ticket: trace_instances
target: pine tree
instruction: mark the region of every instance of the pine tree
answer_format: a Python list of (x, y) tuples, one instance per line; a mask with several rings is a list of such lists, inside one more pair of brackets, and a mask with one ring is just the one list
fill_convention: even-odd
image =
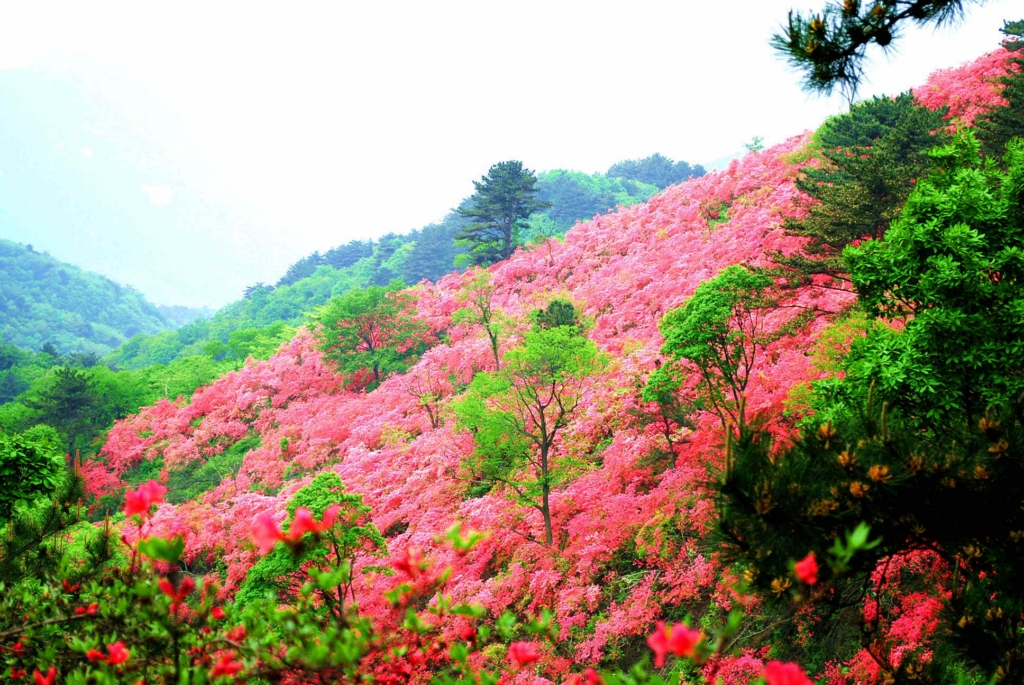
[(431, 224), (420, 230), (415, 240), (415, 244), (411, 252), (402, 264), (401, 271), (402, 279), (408, 284), (413, 285), (424, 279), (435, 281), (453, 271), (455, 259), (460, 252), (453, 239), (464, 222), (455, 215), (450, 215), (440, 224)]
[(822, 11), (808, 17), (791, 11), (784, 31), (773, 36), (771, 43), (775, 49), (786, 55), (791, 65), (804, 72), (804, 86), (806, 90), (828, 95), (837, 87), (852, 98), (863, 75), (863, 65), (868, 45), (873, 43), (886, 50), (899, 38), (899, 31), (908, 20), (920, 25), (940, 25), (952, 23), (962, 18), (965, 4), (980, 0), (879, 0), (863, 3), (858, 0), (839, 0), (828, 3)]
[(1017, 53), (1007, 61), (1007, 74), (996, 81), (1003, 85), (1002, 96), (1007, 104), (991, 108), (976, 120), (977, 134), (986, 155), (999, 158), (1004, 154), (1007, 143), (1014, 137), (1024, 137), (1024, 20), (1014, 22), (1006, 21), (1001, 31), (1007, 36), (1002, 45), (1007, 49)]
[[(847, 249), (851, 277), (865, 310), (882, 321), (854, 343), (843, 365), (843, 377), (816, 382), (811, 415), (802, 423), (801, 436), (785, 447), (764, 430), (744, 430), (729, 444), (724, 472), (717, 480), (720, 538), (714, 547), (725, 559), (742, 562), (746, 580), (766, 598), (769, 609), (813, 592), (816, 613), (850, 622), (847, 635), (858, 634), (883, 673), (879, 681), (898, 683), (956, 683), (958, 673), (972, 673), (978, 682), (1024, 683), (1024, 566), (1021, 551), (1024, 540), (1024, 329), (1021, 325), (1024, 234), (1024, 140), (1010, 142), (1002, 173), (993, 160), (982, 158), (969, 129), (932, 153), (934, 170), (919, 182), (886, 238)], [(921, 580), (896, 570), (900, 559), (925, 550), (952, 571), (946, 586), (926, 589), (943, 606), (934, 631), (920, 649), (932, 655), (926, 661), (896, 649), (897, 611), (842, 613), (853, 598), (871, 597), (876, 608), (907, 592), (922, 592)], [(814, 588), (791, 583), (793, 561), (811, 553), (828, 562)], [(843, 560), (841, 540), (865, 522), (874, 544)], [(834, 625), (814, 628), (817, 635), (833, 634)]]
[(786, 228), (790, 234), (810, 238), (802, 254), (775, 257), (775, 262), (808, 275), (821, 274), (837, 275), (845, 271), (841, 256), (844, 247), (857, 240), (882, 237), (902, 208), (918, 177), (924, 175), (928, 167), (927, 151), (943, 140), (945, 134), (935, 132), (942, 128), (942, 113), (915, 105), (911, 93), (906, 93), (896, 98), (880, 97), (855, 105), (849, 113), (830, 119), (818, 132), (813, 144), (824, 164), (805, 168), (796, 186), (811, 198), (806, 219), (788, 221)]
[(460, 215), (476, 221), (461, 230), (457, 237), (457, 242), (469, 247), (471, 257), (475, 264), (487, 264), (509, 258), (517, 245), (518, 233), (527, 218), (533, 213), (546, 208), (550, 205), (537, 199), (536, 175), (530, 170), (524, 169), (521, 162), (512, 160), (495, 164), (480, 181), (474, 181), (476, 192), (471, 198), (471, 207), (459, 210)]
[(53, 427), (66, 438), (67, 454), (73, 455), (80, 437), (88, 435), (94, 424), (94, 417), (98, 402), (93, 381), (87, 372), (69, 367), (56, 368), (51, 384), (39, 391), (36, 396), (25, 401), (26, 405), (39, 412), (39, 421)]

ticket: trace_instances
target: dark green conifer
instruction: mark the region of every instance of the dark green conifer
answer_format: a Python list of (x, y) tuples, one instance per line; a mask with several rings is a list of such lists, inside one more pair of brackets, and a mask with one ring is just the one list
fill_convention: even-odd
[(546, 208), (550, 205), (537, 199), (537, 176), (530, 170), (523, 168), (522, 162), (513, 160), (492, 165), (487, 175), (474, 182), (476, 192), (470, 199), (471, 203), (468, 208), (459, 209), (459, 215), (475, 221), (458, 232), (457, 242), (468, 247), (473, 261), (477, 264), (487, 264), (509, 258), (517, 245), (518, 234), (527, 218), (534, 213)]
[(915, 105), (911, 93), (906, 93), (896, 98), (880, 97), (855, 105), (849, 113), (832, 118), (819, 130), (813, 143), (822, 164), (805, 167), (797, 187), (811, 197), (806, 218), (787, 222), (786, 229), (791, 234), (809, 238), (804, 254), (776, 258), (777, 263), (808, 275), (821, 274), (837, 275), (845, 271), (840, 254), (844, 247), (860, 239), (882, 237), (901, 210), (918, 177), (924, 175), (928, 167), (927, 151), (940, 142), (945, 134), (936, 132), (943, 127), (942, 111), (934, 111)]
[(1007, 144), (1013, 137), (1024, 137), (1024, 20), (1014, 22), (1006, 21), (1001, 31), (1008, 37), (1003, 41), (1004, 48), (1017, 53), (1007, 61), (1007, 73), (996, 81), (1003, 86), (1002, 97), (1006, 100), (1005, 104), (991, 108), (977, 119), (975, 123), (984, 154), (1000, 159), (1004, 153)]

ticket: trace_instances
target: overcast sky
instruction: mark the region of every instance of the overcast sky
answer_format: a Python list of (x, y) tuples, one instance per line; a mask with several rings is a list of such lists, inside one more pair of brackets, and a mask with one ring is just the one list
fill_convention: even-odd
[[(707, 163), (735, 152), (757, 135), (770, 144), (813, 127), (846, 107), (841, 98), (821, 99), (801, 93), (797, 77), (766, 45), (790, 8), (819, 8), (825, 0), (545, 1), (408, 2), (205, 0), (105, 2), (77, 0), (71, 2), (0, 0), (0, 69), (65, 74), (88, 83), (95, 96), (124, 111), (134, 129), (162, 150), (161, 162), (134, 188), (156, 211), (171, 212), (182, 197), (181, 174), (203, 179), (197, 186), (209, 202), (248, 219), (223, 226), (235, 242), (256, 241), (267, 246), (266, 259), (249, 257), (230, 268), (239, 284), (276, 280), (290, 260), (354, 239), (410, 230), (439, 219), (473, 190), (472, 182), (499, 160), (518, 159), (536, 171), (558, 168), (603, 172), (612, 162), (659, 153), (693, 163)], [(896, 93), (923, 82), (931, 70), (960, 64), (998, 46), (1002, 20), (1021, 8), (1019, 2), (990, 0), (954, 29), (908, 33), (895, 59), (876, 58), (861, 94)], [(133, 284), (162, 303), (223, 304), (239, 294), (183, 281), (161, 290), (136, 278)], [(168, 253), (167, 263), (149, 268), (153, 283), (179, 258)], [(106, 273), (118, 276), (126, 255), (112, 254)], [(92, 144), (77, 149), (87, 161), (102, 155)]]

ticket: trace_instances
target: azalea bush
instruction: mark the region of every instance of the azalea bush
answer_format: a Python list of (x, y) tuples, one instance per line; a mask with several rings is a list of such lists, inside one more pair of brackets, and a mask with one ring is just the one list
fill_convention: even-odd
[[(495, 618), (479, 604), (456, 602), (446, 593), (450, 571), (431, 566), (415, 546), (378, 570), (391, 578), (393, 587), (385, 596), (391, 611), (372, 620), (360, 614), (357, 602), (344, 603), (345, 592), (353, 592), (351, 559), (339, 551), (339, 541), (374, 540), (373, 531), (359, 525), (360, 503), (334, 490), (343, 501), (328, 504), (320, 517), (301, 502), (325, 497), (337, 483), (317, 483), (297, 498), (286, 526), (262, 516), (253, 541), (263, 554), (286, 553), (294, 565), (284, 575), (304, 578), (302, 586), (242, 604), (225, 599), (217, 582), (194, 578), (181, 567), (182, 540), (146, 536), (154, 507), (162, 503), (167, 489), (153, 480), (127, 493), (124, 511), (135, 534), (133, 544), (123, 546), (124, 557), (83, 579), (73, 554), (57, 572), (0, 588), (0, 652), (5, 676), (14, 682), (31, 679), (37, 684), (143, 682), (212, 683), (236, 681), (304, 682), (459, 683), (498, 683), (536, 672), (543, 654), (557, 649), (558, 627), (549, 611), (527, 621), (507, 612)], [(662, 669), (671, 654), (699, 665), (723, 652), (739, 624), (737, 613), (723, 631), (710, 635), (686, 625), (658, 623), (646, 642), (654, 656), (654, 669)], [(563, 682), (579, 685), (663, 685), (668, 682), (647, 667), (647, 659), (627, 672), (600, 673), (592, 667), (572, 667), (573, 673), (560, 673)], [(762, 671), (768, 685), (810, 685), (800, 666), (772, 661)], [(469, 552), (486, 536), (453, 528), (446, 538), (457, 555)], [(456, 619), (454, 630), (449, 630), (443, 619)], [(107, 526), (103, 532), (109, 539), (115, 533)]]
[[(806, 217), (808, 199), (796, 184), (808, 159), (807, 134), (735, 160), (727, 169), (668, 188), (650, 201), (599, 217), (491, 267), (422, 284), (394, 299), (411, 336), (355, 346), (340, 343), (359, 311), (313, 332), (303, 328), (269, 360), (253, 360), (184, 398), (161, 400), (114, 425), (97, 457), (80, 468), (86, 490), (81, 513), (98, 524), (51, 535), (30, 560), (38, 592), (2, 614), (12, 631), (70, 584), (118, 577), (128, 603), (143, 601), (129, 592), (146, 585), (168, 611), (173, 599), (158, 587), (162, 577), (179, 600), (174, 627), (232, 638), (202, 622), (200, 597), (213, 596), (225, 613), (262, 634), (278, 619), (315, 645), (321, 630), (341, 635), (363, 624), (408, 646), (406, 663), (415, 673), (444, 672), (464, 624), (492, 631), (468, 650), (471, 667), (526, 680), (535, 676), (556, 681), (587, 666), (625, 671), (653, 652), (646, 642), (658, 621), (665, 621), (672, 642), (679, 623), (714, 637), (736, 607), (748, 611), (741, 633), (697, 659), (666, 654), (661, 676), (738, 685), (764, 676), (766, 662), (799, 660), (818, 678), (834, 685), (885, 678), (858, 637), (862, 615), (879, 639), (868, 647), (891, 660), (928, 650), (948, 579), (963, 576), (933, 554), (898, 555), (880, 569), (864, 562), (833, 583), (830, 548), (861, 520), (851, 514), (825, 536), (772, 555), (770, 574), (753, 577), (753, 565), (731, 564), (713, 535), (721, 510), (710, 483), (726, 466), (722, 419), (708, 409), (715, 387), (683, 368), (708, 357), (680, 342), (668, 348), (659, 323), (666, 313), (693, 301), (700, 286), (737, 264), (756, 274), (778, 255), (798, 255), (805, 239), (786, 234), (785, 224)], [(590, 325), (566, 342), (597, 352), (607, 362), (572, 377), (587, 380), (578, 405), (560, 421), (553, 447), (557, 469), (544, 477), (527, 464), (540, 450), (521, 450), (496, 473), (517, 485), (550, 485), (547, 507), (509, 506), (509, 486), (467, 488), (466, 467), (484, 454), (457, 408), (474, 395), (474, 375), (519, 373), (532, 337), (530, 313), (556, 300), (568, 301)], [(863, 333), (836, 335), (828, 319), (803, 312), (846, 312), (857, 299), (852, 290), (799, 286), (752, 333), (756, 354), (747, 361), (721, 357), (745, 382), (742, 394), (722, 406), (757, 421), (758, 459), (771, 459), (797, 440), (796, 417), (824, 408), (807, 389), (798, 403), (792, 391), (838, 373), (820, 362), (820, 350)], [(172, 663), (170, 627), (154, 628), (156, 638), (136, 644), (143, 627), (124, 632), (118, 620), (103, 626), (102, 639), (71, 655), (52, 623), (54, 658), (17, 661), (17, 668), (45, 676), (53, 664), (63, 676), (80, 667), (109, 668), (82, 657), (90, 648), (110, 657), (109, 645), (121, 642), (133, 657), (116, 666)], [(999, 98), (986, 76), (1000, 61), (997, 55), (934, 79), (917, 98), (963, 122), (974, 102)], [(301, 680), (325, 665), (300, 666), (302, 647), (281, 666), (268, 667), (272, 644), (298, 646), (282, 633), (252, 647), (238, 640), (216, 643), (247, 669), (236, 677)], [(840, 621), (820, 624), (825, 606), (790, 567), (814, 550), (819, 584), (842, 595), (847, 582), (876, 577), (866, 595), (840, 596)], [(152, 479), (171, 489), (140, 527), (116, 514), (128, 493)], [(429, 613), (439, 602), (434, 572), (414, 571), (422, 562), (447, 571), (442, 593), (455, 605), (484, 607), (484, 618)], [(500, 634), (504, 615), (539, 617), (548, 609), (553, 642), (520, 628)], [(336, 476), (345, 487), (331, 495), (361, 497), (360, 504), (298, 494), (323, 476)], [(445, 534), (455, 523), (491, 534), (460, 553)], [(538, 659), (515, 671), (506, 652), (517, 641), (533, 646)], [(327, 585), (348, 559), (341, 602), (328, 600), (310, 570)], [(184, 662), (211, 667), (222, 655), (194, 641)], [(900, 480), (870, 480), (871, 463), (855, 475), (871, 498)], [(491, 413), (519, 381), (493, 392), (475, 393)], [(85, 565), (65, 568), (47, 549), (72, 549)], [(404, 624), (408, 608), (433, 629), (424, 638)], [(403, 607), (388, 598), (405, 581), (415, 590)], [(109, 560), (87, 555), (87, 544), (109, 540)], [(77, 498), (68, 498), (54, 520), (77, 517)], [(908, 396), (895, 374), (883, 392)], [(268, 613), (302, 606), (312, 617)], [(98, 616), (113, 595), (94, 595)], [(183, 595), (182, 583), (191, 576), (198, 589)], [(992, 278), (971, 287), (1000, 290)], [(725, 378), (709, 365), (715, 383)]]
[(729, 467), (718, 485), (722, 503), (720, 525), (726, 556), (743, 566), (752, 586), (781, 605), (794, 599), (786, 560), (813, 551), (823, 556), (836, 536), (865, 520), (880, 539), (851, 566), (833, 563), (821, 576), (828, 584), (841, 570), (844, 574), (818, 600), (823, 633), (845, 626), (847, 651), (858, 642), (866, 650), (857, 681), (946, 683), (962, 672), (1006, 682), (1024, 682), (1024, 569), (1020, 564), (1024, 532), (1024, 384), (1024, 330), (1021, 326), (1024, 237), (1024, 140), (1009, 143), (1003, 171), (992, 159), (983, 159), (973, 134), (962, 132), (951, 145), (933, 150), (934, 170), (916, 188), (886, 238), (846, 250), (852, 279), (869, 314), (890, 324), (874, 327), (853, 345), (844, 365), (845, 377), (817, 383), (814, 410), (795, 441), (780, 448), (766, 431), (748, 429), (731, 445)]

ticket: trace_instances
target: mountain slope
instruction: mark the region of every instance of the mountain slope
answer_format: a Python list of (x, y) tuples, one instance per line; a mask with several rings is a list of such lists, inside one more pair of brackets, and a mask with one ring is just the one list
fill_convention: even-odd
[[(435, 281), (454, 270), (456, 257), (465, 250), (454, 242), (457, 233), (469, 222), (453, 210), (440, 222), (401, 235), (390, 233), (374, 241), (351, 241), (322, 253), (315, 252), (290, 265), (276, 285), (256, 284), (246, 289), (244, 297), (207, 316), (208, 320), (185, 322), (175, 330), (149, 336), (139, 336), (112, 352), (105, 360), (122, 368), (137, 369), (190, 356), (214, 353), (219, 358), (232, 338), (254, 330), (303, 324), (310, 313), (333, 297), (354, 288), (386, 284), (398, 277), (411, 286), (425, 279)], [(621, 178), (563, 170), (540, 173), (538, 181), (539, 197), (553, 204), (548, 211), (533, 216), (522, 237), (528, 242), (564, 233), (577, 222), (620, 206), (629, 206), (649, 198), (659, 190), (656, 186)], [(248, 353), (261, 354), (249, 348), (237, 361), (243, 361)], [(655, 155), (659, 159), (671, 165), (671, 160)], [(689, 169), (684, 161), (675, 164)]]
[(52, 344), (63, 354), (80, 352), (104, 354), (138, 333), (153, 334), (171, 327), (171, 323), (137, 291), (34, 250), (28, 246), (0, 239), (0, 334), (5, 342), (21, 347), (37, 350), (44, 344)]
[[(362, 495), (394, 555), (414, 545), (424, 549), (430, 562), (453, 568), (447, 591), (454, 599), (479, 602), (498, 615), (506, 609), (533, 613), (550, 606), (561, 628), (560, 653), (544, 657), (549, 675), (564, 673), (570, 658), (584, 664), (637, 656), (654, 621), (693, 617), (717, 626), (741, 599), (706, 544), (716, 511), (706, 489), (709, 471), (722, 466), (721, 424), (709, 412), (693, 416), (693, 427), (665, 430), (656, 406), (643, 400), (639, 390), (660, 361), (660, 316), (692, 295), (699, 284), (731, 264), (767, 265), (771, 253), (799, 250), (800, 241), (783, 233), (784, 220), (799, 217), (802, 197), (795, 185), (808, 136), (799, 136), (771, 149), (746, 155), (723, 171), (674, 186), (645, 203), (576, 226), (564, 238), (523, 250), (486, 272), (491, 304), (507, 318), (503, 351), (519, 345), (530, 326), (529, 313), (557, 297), (570, 300), (594, 322), (587, 334), (611, 359), (566, 427), (556, 457), (571, 476), (551, 493), (556, 545), (535, 544), (543, 522), (536, 511), (517, 505), (498, 487), (482, 495), (471, 489), (464, 462), (474, 449), (473, 436), (460, 428), (448, 408), (477, 371), (494, 368), (489, 344), (481, 326), (455, 322), (452, 315), (482, 291), (476, 273), (454, 274), (416, 289), (419, 316), (440, 339), (406, 374), (392, 376), (370, 393), (351, 392), (324, 362), (310, 333), (302, 332), (268, 361), (252, 363), (197, 392), (188, 406), (162, 401), (114, 427), (103, 452), (107, 463), (93, 465), (94, 477), (133, 476), (140, 468), (180, 470), (208, 461), (244, 439), (254, 442), (236, 471), (198, 500), (160, 507), (147, 534), (184, 535), (189, 569), (214, 569), (224, 563), (229, 586), (238, 587), (255, 556), (248, 544), (258, 512), (281, 513), (292, 494), (318, 471), (338, 472), (349, 491)], [(793, 388), (823, 375), (812, 355), (832, 313), (842, 312), (854, 299), (850, 292), (803, 286), (774, 316), (778, 327), (809, 311), (816, 313), (789, 335), (772, 342), (758, 359), (746, 393), (750, 413), (776, 417), (769, 427), (783, 439), (792, 428), (780, 417)], [(760, 676), (762, 653), (717, 659), (703, 668), (709, 681), (748, 682)], [(436, 540), (455, 522), (491, 535), (469, 555), (461, 556)], [(360, 610), (372, 614), (390, 611), (378, 598), (395, 580), (378, 574), (359, 587)], [(681, 390), (690, 397), (699, 379), (692, 377)], [(980, 81), (970, 97), (992, 95)]]
[[(648, 202), (576, 227), (565, 238), (525, 250), (490, 270), (494, 302), (517, 330), (502, 346), (513, 347), (527, 325), (528, 313), (554, 296), (569, 297), (595, 322), (589, 335), (613, 360), (567, 429), (564, 445), (583, 466), (579, 475), (551, 498), (560, 550), (522, 542), (541, 522), (528, 510), (512, 506), (500, 491), (470, 498), (460, 476), (461, 462), (472, 450), (472, 439), (450, 419), (433, 429), (419, 396), (426, 385), (443, 408), (477, 370), (490, 368), (490, 350), (478, 327), (453, 325), (452, 317), (471, 287), (472, 274), (455, 274), (418, 290), (420, 316), (436, 331), (447, 330), (451, 343), (435, 345), (408, 374), (392, 377), (370, 394), (347, 391), (324, 364), (311, 336), (303, 333), (270, 361), (254, 363), (197, 392), (189, 406), (160, 403), (112, 429), (104, 452), (110, 466), (122, 474), (144, 459), (158, 459), (171, 470), (202, 462), (244, 436), (258, 436), (260, 445), (247, 453), (236, 476), (225, 480), (202, 500), (162, 509), (154, 522), (157, 530), (185, 532), (190, 565), (223, 558), (231, 583), (240, 582), (252, 556), (246, 546), (255, 512), (280, 509), (305, 477), (327, 467), (337, 471), (350, 490), (362, 494), (396, 550), (415, 543), (457, 566), (452, 592), (498, 611), (511, 607), (532, 610), (553, 604), (563, 627), (583, 627), (597, 615), (595, 630), (575, 643), (580, 657), (597, 658), (623, 639), (644, 629), (662, 606), (698, 596), (725, 596), (726, 586), (715, 587), (713, 565), (690, 543), (708, 526), (709, 502), (700, 496), (708, 462), (717, 459), (715, 420), (703, 418), (697, 431), (676, 436), (684, 444), (673, 463), (664, 463), (665, 441), (651, 407), (640, 399), (637, 386), (653, 368), (662, 341), (656, 324), (663, 313), (689, 296), (700, 282), (727, 265), (743, 261), (767, 264), (766, 253), (797, 246), (781, 229), (781, 220), (795, 211), (794, 167), (785, 158), (803, 144), (803, 136), (768, 152), (749, 155), (726, 171), (674, 187)], [(792, 383), (815, 375), (805, 351), (826, 323), (821, 321), (770, 348), (749, 393), (753, 411), (779, 406)], [(459, 520), (493, 534), (472, 559), (450, 559), (432, 540)], [(800, 303), (838, 310), (850, 294), (807, 290), (799, 295)], [(657, 530), (670, 520), (674, 531), (667, 539)]]

